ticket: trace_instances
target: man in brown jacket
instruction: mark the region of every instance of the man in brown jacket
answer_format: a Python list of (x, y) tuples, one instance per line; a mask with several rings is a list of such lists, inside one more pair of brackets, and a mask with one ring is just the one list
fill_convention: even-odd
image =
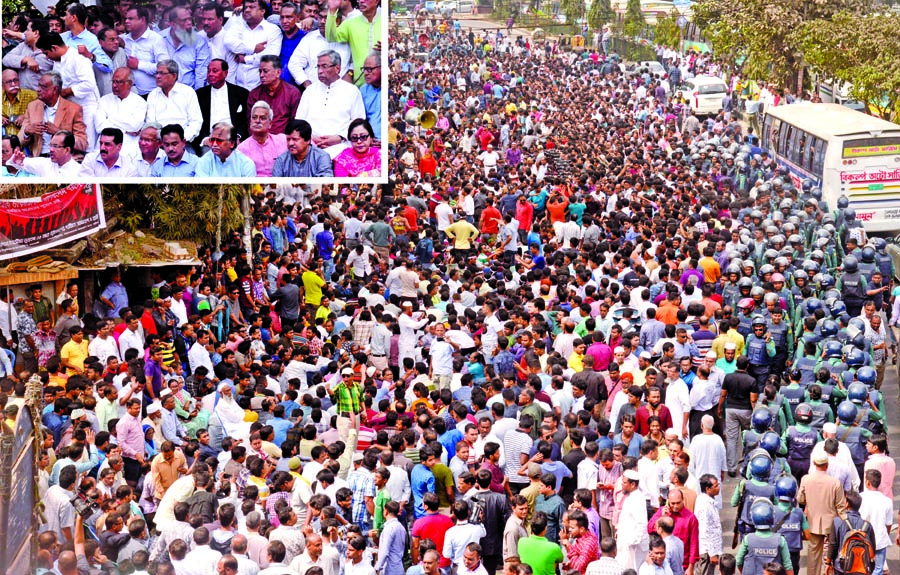
[(816, 455), (813, 460), (815, 470), (801, 479), (798, 500), (800, 506), (805, 508), (805, 512), (809, 525), (809, 550), (808, 575), (822, 575), (824, 542), (832, 527), (833, 521), (836, 516), (844, 517), (847, 506), (843, 489), (839, 480), (827, 474), (828, 464), (828, 455), (823, 452)]
[(30, 151), (33, 158), (49, 153), (49, 138), (59, 130), (71, 131), (75, 138), (75, 149), (83, 151), (87, 149), (87, 133), (81, 106), (61, 97), (62, 81), (60, 75), (55, 72), (47, 72), (40, 77), (37, 91), (38, 99), (28, 104), (20, 136), (23, 143)]

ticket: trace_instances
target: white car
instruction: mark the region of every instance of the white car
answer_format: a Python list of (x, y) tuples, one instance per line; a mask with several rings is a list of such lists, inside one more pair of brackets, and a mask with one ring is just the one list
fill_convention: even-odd
[(441, 2), (437, 6), (437, 11), (441, 14), (451, 17), (455, 14), (473, 14), (475, 5), (473, 0), (446, 0)]
[(721, 78), (710, 76), (697, 76), (685, 81), (683, 92), (688, 101), (691, 108), (696, 115), (713, 115), (718, 113), (722, 108), (722, 103), (728, 88), (726, 83)]
[(637, 64), (637, 69), (647, 68), (651, 75), (659, 75), (660, 77), (666, 74), (666, 71), (662, 64), (657, 61), (642, 61)]

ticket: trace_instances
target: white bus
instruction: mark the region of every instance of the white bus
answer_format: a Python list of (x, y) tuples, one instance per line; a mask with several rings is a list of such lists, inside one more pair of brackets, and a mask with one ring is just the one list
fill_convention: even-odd
[(789, 168), (793, 183), (799, 187), (801, 180), (808, 178), (821, 187), (824, 199), (833, 210), (840, 195), (847, 195), (858, 220), (864, 221), (867, 231), (900, 232), (900, 125), (895, 124), (836, 104), (800, 103), (769, 108), (763, 122), (762, 146), (775, 158), (779, 165)]

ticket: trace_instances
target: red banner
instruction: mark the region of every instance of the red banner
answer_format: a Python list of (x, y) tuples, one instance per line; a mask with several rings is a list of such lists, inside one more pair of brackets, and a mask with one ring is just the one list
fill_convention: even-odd
[(0, 260), (21, 256), (63, 244), (98, 231), (106, 226), (101, 191), (98, 184), (75, 184), (35, 198), (0, 200)]

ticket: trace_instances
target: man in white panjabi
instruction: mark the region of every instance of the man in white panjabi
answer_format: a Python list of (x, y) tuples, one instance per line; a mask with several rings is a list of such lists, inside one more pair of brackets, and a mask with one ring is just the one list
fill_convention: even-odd
[(623, 568), (638, 570), (649, 552), (649, 538), (646, 527), (648, 522), (646, 503), (646, 498), (638, 488), (640, 476), (636, 470), (628, 470), (622, 475), (622, 490), (627, 494), (624, 500), (617, 527), (616, 539), (619, 552), (617, 557)]

